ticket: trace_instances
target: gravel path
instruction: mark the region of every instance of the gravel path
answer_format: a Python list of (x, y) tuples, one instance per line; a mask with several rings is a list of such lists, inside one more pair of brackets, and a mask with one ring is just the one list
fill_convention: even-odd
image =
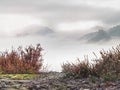
[(8, 78), (4, 79), (0, 79), (0, 90), (120, 90), (120, 80), (119, 80), (115, 82), (104, 82), (100, 80), (99, 79), (94, 82), (90, 81), (91, 80), (87, 78), (83, 79), (77, 79), (63, 78), (63, 74), (61, 73), (51, 73), (47, 74), (43, 74), (42, 78), (38, 78), (31, 80), (12, 80)]

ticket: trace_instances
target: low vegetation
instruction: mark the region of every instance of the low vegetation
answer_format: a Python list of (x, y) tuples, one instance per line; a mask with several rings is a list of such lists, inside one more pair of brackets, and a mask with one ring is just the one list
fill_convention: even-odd
[(1, 52), (0, 57), (0, 73), (3, 74), (28, 74), (39, 73), (39, 72), (42, 67), (42, 58), (41, 51), (43, 50), (40, 45), (41, 44), (37, 44), (37, 46), (35, 47), (31, 45), (23, 49), (24, 48), (20, 47), (16, 50), (12, 49), (12, 51)]
[(110, 49), (112, 50), (104, 51), (105, 50), (100, 51), (100, 55), (101, 55), (99, 59), (97, 59), (93, 60), (94, 64), (89, 63), (88, 60), (89, 59), (85, 59), (84, 61), (77, 60), (79, 61), (76, 63), (70, 63), (68, 62), (63, 64), (62, 67), (62, 72), (64, 72), (66, 77), (81, 78), (93, 76), (91, 77), (99, 77), (97, 78), (101, 77), (105, 80), (110, 81), (108, 80), (113, 81), (117, 79), (120, 79), (120, 45), (119, 45), (115, 48)]
[[(91, 82), (95, 82), (96, 78), (101, 78), (105, 81), (114, 81), (118, 79), (120, 79), (120, 46), (119, 44), (116, 48), (112, 48), (112, 49), (107, 51), (101, 50), (100, 53), (100, 58), (97, 58), (93, 60), (93, 64), (92, 65), (86, 57), (83, 61), (82, 61), (78, 59), (76, 63), (72, 63), (68, 62), (63, 64), (62, 67), (62, 72), (65, 73), (65, 77), (72, 78), (89, 78)], [(13, 49), (11, 51), (1, 52), (0, 55), (0, 78), (7, 77), (21, 79), (19, 78), (24, 79), (29, 77), (30, 78), (35, 78), (38, 74), (38, 78), (40, 76), (39, 73), (41, 71), (43, 62), (42, 57), (41, 51), (43, 50), (40, 45), (41, 44), (37, 44), (35, 47), (31, 45), (23, 49), (22, 47), (19, 47), (17, 50)]]
[(0, 74), (0, 78), (7, 79), (14, 79), (15, 81), (15, 79), (19, 80), (30, 79), (34, 79), (41, 76), (37, 75), (38, 74)]
[(89, 75), (91, 72), (91, 68), (89, 64), (88, 60), (80, 61), (78, 58), (77, 63), (69, 63), (69, 62), (62, 65), (63, 70), (62, 70), (66, 75), (66, 77), (72, 77), (79, 78), (84, 77), (84, 78), (89, 76)]

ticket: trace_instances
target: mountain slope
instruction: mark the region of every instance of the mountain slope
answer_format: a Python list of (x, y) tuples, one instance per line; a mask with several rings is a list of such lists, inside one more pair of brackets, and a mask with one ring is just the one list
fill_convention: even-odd
[(54, 33), (54, 31), (48, 27), (38, 26), (31, 26), (24, 28), (25, 29), (21, 31), (24, 31), (19, 33), (15, 36), (21, 36), (34, 35), (49, 35)]
[(87, 34), (82, 37), (82, 39), (88, 40), (86, 41), (88, 42), (96, 42), (110, 40), (111, 38), (111, 37), (106, 31), (102, 30), (98, 30), (98, 31)]
[(120, 25), (117, 25), (113, 27), (108, 30), (108, 33), (112, 36), (116, 37), (120, 37)]
[(107, 30), (101, 30), (103, 29), (93, 32), (89, 33), (84, 35), (81, 39), (85, 40), (87, 42), (97, 42), (104, 41), (108, 41), (112, 39), (114, 38), (112, 37), (115, 37), (119, 39), (120, 37), (120, 25), (115, 25), (117, 26), (114, 26), (110, 28)]

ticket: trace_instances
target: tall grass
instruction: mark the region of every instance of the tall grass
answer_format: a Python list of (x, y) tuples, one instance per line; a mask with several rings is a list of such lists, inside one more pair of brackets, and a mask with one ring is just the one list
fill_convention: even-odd
[(100, 76), (103, 75), (101, 76), (108, 75), (115, 75), (116, 77), (120, 77), (120, 46), (119, 44), (116, 48), (112, 48), (112, 49), (108, 51), (103, 51), (105, 50), (100, 51), (101, 57), (101, 58), (97, 60), (98, 59), (94, 60), (95, 64), (94, 66), (93, 64), (93, 69), (96, 74)]
[(90, 72), (91, 72), (91, 68), (87, 59), (84, 61), (80, 61), (78, 58), (77, 63), (71, 63), (67, 62), (69, 63), (64, 63), (62, 66), (63, 70), (61, 71), (64, 72), (66, 75), (66, 77), (72, 77), (79, 78), (84, 77), (84, 78), (89, 76)]
[(8, 52), (9, 51), (4, 52), (3, 51), (0, 55), (0, 67), (1, 73), (9, 73), (16, 74), (20, 73), (18, 74), (31, 73), (38, 73), (42, 66), (42, 58), (41, 51), (43, 50), (40, 45), (41, 44), (37, 44), (36, 47), (35, 47), (31, 45), (23, 49), (24, 48), (20, 47), (16, 50), (12, 49), (12, 51)]
[(65, 74), (68, 78), (68, 76), (71, 77), (69, 76), (76, 77), (88, 77), (92, 75), (92, 76), (101, 77), (115, 77), (120, 79), (120, 45), (119, 45), (115, 48), (110, 49), (112, 50), (104, 51), (105, 50), (100, 51), (100, 55), (101, 55), (99, 59), (97, 59), (97, 58), (93, 60), (94, 64), (89, 63), (88, 60), (85, 59), (84, 61), (80, 62), (80, 61), (77, 63), (72, 63), (68, 62), (63, 64), (62, 66), (62, 70)]

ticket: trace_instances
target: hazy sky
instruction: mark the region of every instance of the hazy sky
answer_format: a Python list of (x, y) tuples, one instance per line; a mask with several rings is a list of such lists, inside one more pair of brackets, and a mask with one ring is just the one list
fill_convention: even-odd
[(1, 45), (0, 49), (2, 50), (8, 48), (8, 49), (12, 46), (16, 47), (20, 45), (24, 45), (23, 46), (31, 44), (41, 43), (43, 47), (45, 50), (45, 58), (48, 63), (52, 64), (53, 62), (57, 64), (52, 67), (57, 71), (56, 66), (64, 61), (71, 59), (72, 60), (85, 54), (89, 54), (91, 52), (96, 51), (102, 48), (108, 48), (119, 43), (119, 42), (120, 41), (116, 40), (111, 41), (111, 44), (105, 44), (105, 43), (94, 45), (95, 43), (88, 45), (79, 41), (77, 38), (81, 37), (83, 34), (87, 34), (88, 32), (92, 32), (96, 30), (101, 27), (105, 28), (105, 30), (115, 25), (116, 25), (120, 24), (120, 0), (0, 0), (0, 39)]
[(120, 17), (119, 19), (120, 13), (120, 9), (119, 5), (120, 1), (118, 0), (0, 0), (0, 24), (2, 24), (0, 27), (1, 30), (2, 28), (2, 32), (0, 33), (8, 34), (15, 33), (16, 30), (20, 32), (26, 27), (32, 25), (30, 24), (46, 26), (53, 29), (54, 30), (59, 31), (63, 31), (72, 32), (77, 30), (81, 31), (90, 30), (96, 27), (97, 26), (102, 26), (104, 27), (117, 24), (120, 22)]

